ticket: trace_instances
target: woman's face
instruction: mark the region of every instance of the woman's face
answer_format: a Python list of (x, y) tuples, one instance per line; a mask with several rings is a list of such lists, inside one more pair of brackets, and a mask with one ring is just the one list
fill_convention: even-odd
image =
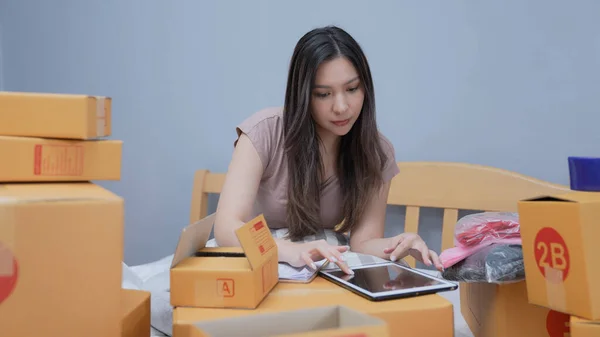
[(312, 116), (317, 125), (317, 129), (320, 135), (328, 134), (332, 134), (336, 136), (342, 136), (348, 133), (359, 116), (362, 109), (364, 98), (364, 89), (359, 77), (358, 73), (350, 61), (343, 57), (339, 57), (321, 64), (318, 69), (316, 75), (314, 88), (311, 94), (311, 110)]

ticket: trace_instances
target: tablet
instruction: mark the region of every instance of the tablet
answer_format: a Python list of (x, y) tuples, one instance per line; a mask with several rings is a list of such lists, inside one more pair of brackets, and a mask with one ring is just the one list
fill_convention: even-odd
[(373, 301), (378, 301), (417, 296), (435, 293), (445, 291), (450, 291), (459, 288), (456, 283), (438, 278), (408, 267), (391, 262), (386, 263), (356, 267), (353, 270), (355, 275), (348, 275), (339, 269), (329, 270), (321, 270), (320, 275), (326, 279), (343, 287), (361, 296)]

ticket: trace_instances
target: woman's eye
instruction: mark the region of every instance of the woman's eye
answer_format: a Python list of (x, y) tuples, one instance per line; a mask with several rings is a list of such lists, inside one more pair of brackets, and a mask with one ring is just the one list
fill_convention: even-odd
[(328, 96), (330, 94), (326, 93), (316, 93), (315, 95), (319, 98), (324, 98)]
[(358, 89), (358, 85), (357, 87), (355, 87), (348, 89), (348, 91), (353, 92), (357, 90)]

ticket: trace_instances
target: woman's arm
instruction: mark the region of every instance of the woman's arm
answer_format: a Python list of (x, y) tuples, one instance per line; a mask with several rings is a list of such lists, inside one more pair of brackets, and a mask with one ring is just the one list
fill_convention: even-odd
[(216, 241), (219, 246), (225, 247), (240, 246), (239, 242), (235, 234), (235, 230), (251, 219), (253, 214), (253, 206), (261, 178), (263, 174), (263, 164), (256, 150), (248, 137), (242, 133), (235, 147), (218, 203), (216, 213), (214, 233)]
[[(216, 212), (214, 234), (218, 246), (225, 247), (239, 246), (240, 244), (234, 231), (253, 218), (253, 207), (258, 189), (263, 173), (263, 165), (259, 155), (250, 140), (245, 134), (241, 134), (233, 153), (220, 196)], [(314, 268), (313, 262), (325, 258), (336, 264), (347, 273), (353, 273), (342, 260), (342, 253), (346, 251), (348, 247), (338, 246), (333, 246), (322, 240), (306, 243), (294, 243), (281, 239), (276, 239), (279, 253), (279, 260), (289, 263), (294, 266), (308, 265)]]
[(387, 205), (387, 200), (391, 184), (391, 182), (387, 182), (370, 202), (364, 213), (358, 226), (351, 233), (350, 243), (352, 251), (375, 256), (393, 261), (404, 258), (409, 254), (427, 265), (435, 264), (437, 269), (442, 270), (442, 266), (437, 255), (434, 251), (429, 250), (424, 241), (415, 233), (405, 233), (389, 238), (384, 238), (385, 224), (385, 217)]
[(382, 187), (375, 197), (371, 199), (362, 216), (360, 222), (354, 230), (352, 230), (350, 238), (350, 245), (352, 251), (375, 256), (386, 259), (389, 259), (389, 254), (384, 253), (384, 250), (392, 244), (391, 238), (384, 238), (385, 224), (385, 219), (388, 195), (391, 183), (387, 182)]

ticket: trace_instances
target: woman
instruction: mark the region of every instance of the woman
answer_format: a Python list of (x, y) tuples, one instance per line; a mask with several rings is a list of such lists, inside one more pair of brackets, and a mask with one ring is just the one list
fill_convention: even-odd
[(237, 127), (238, 137), (217, 208), (214, 234), (218, 246), (239, 246), (234, 230), (261, 212), (270, 228), (288, 228), (288, 239), (277, 239), (279, 260), (295, 266), (307, 265), (314, 268), (314, 262), (325, 258), (336, 264), (348, 274), (353, 274), (341, 256), (350, 247), (333, 245), (321, 240), (299, 243), (300, 239), (326, 229), (335, 229), (341, 233), (350, 233), (349, 245), (353, 251), (395, 261), (409, 255), (426, 264), (442, 269), (437, 253), (429, 249), (417, 234), (406, 233), (390, 238), (383, 238), (387, 200), (391, 179), (399, 172), (392, 144), (378, 132), (375, 116), (375, 97), (369, 65), (358, 43), (342, 29), (332, 26), (311, 30), (298, 41), (291, 60), (283, 108), (268, 108), (254, 114)]

